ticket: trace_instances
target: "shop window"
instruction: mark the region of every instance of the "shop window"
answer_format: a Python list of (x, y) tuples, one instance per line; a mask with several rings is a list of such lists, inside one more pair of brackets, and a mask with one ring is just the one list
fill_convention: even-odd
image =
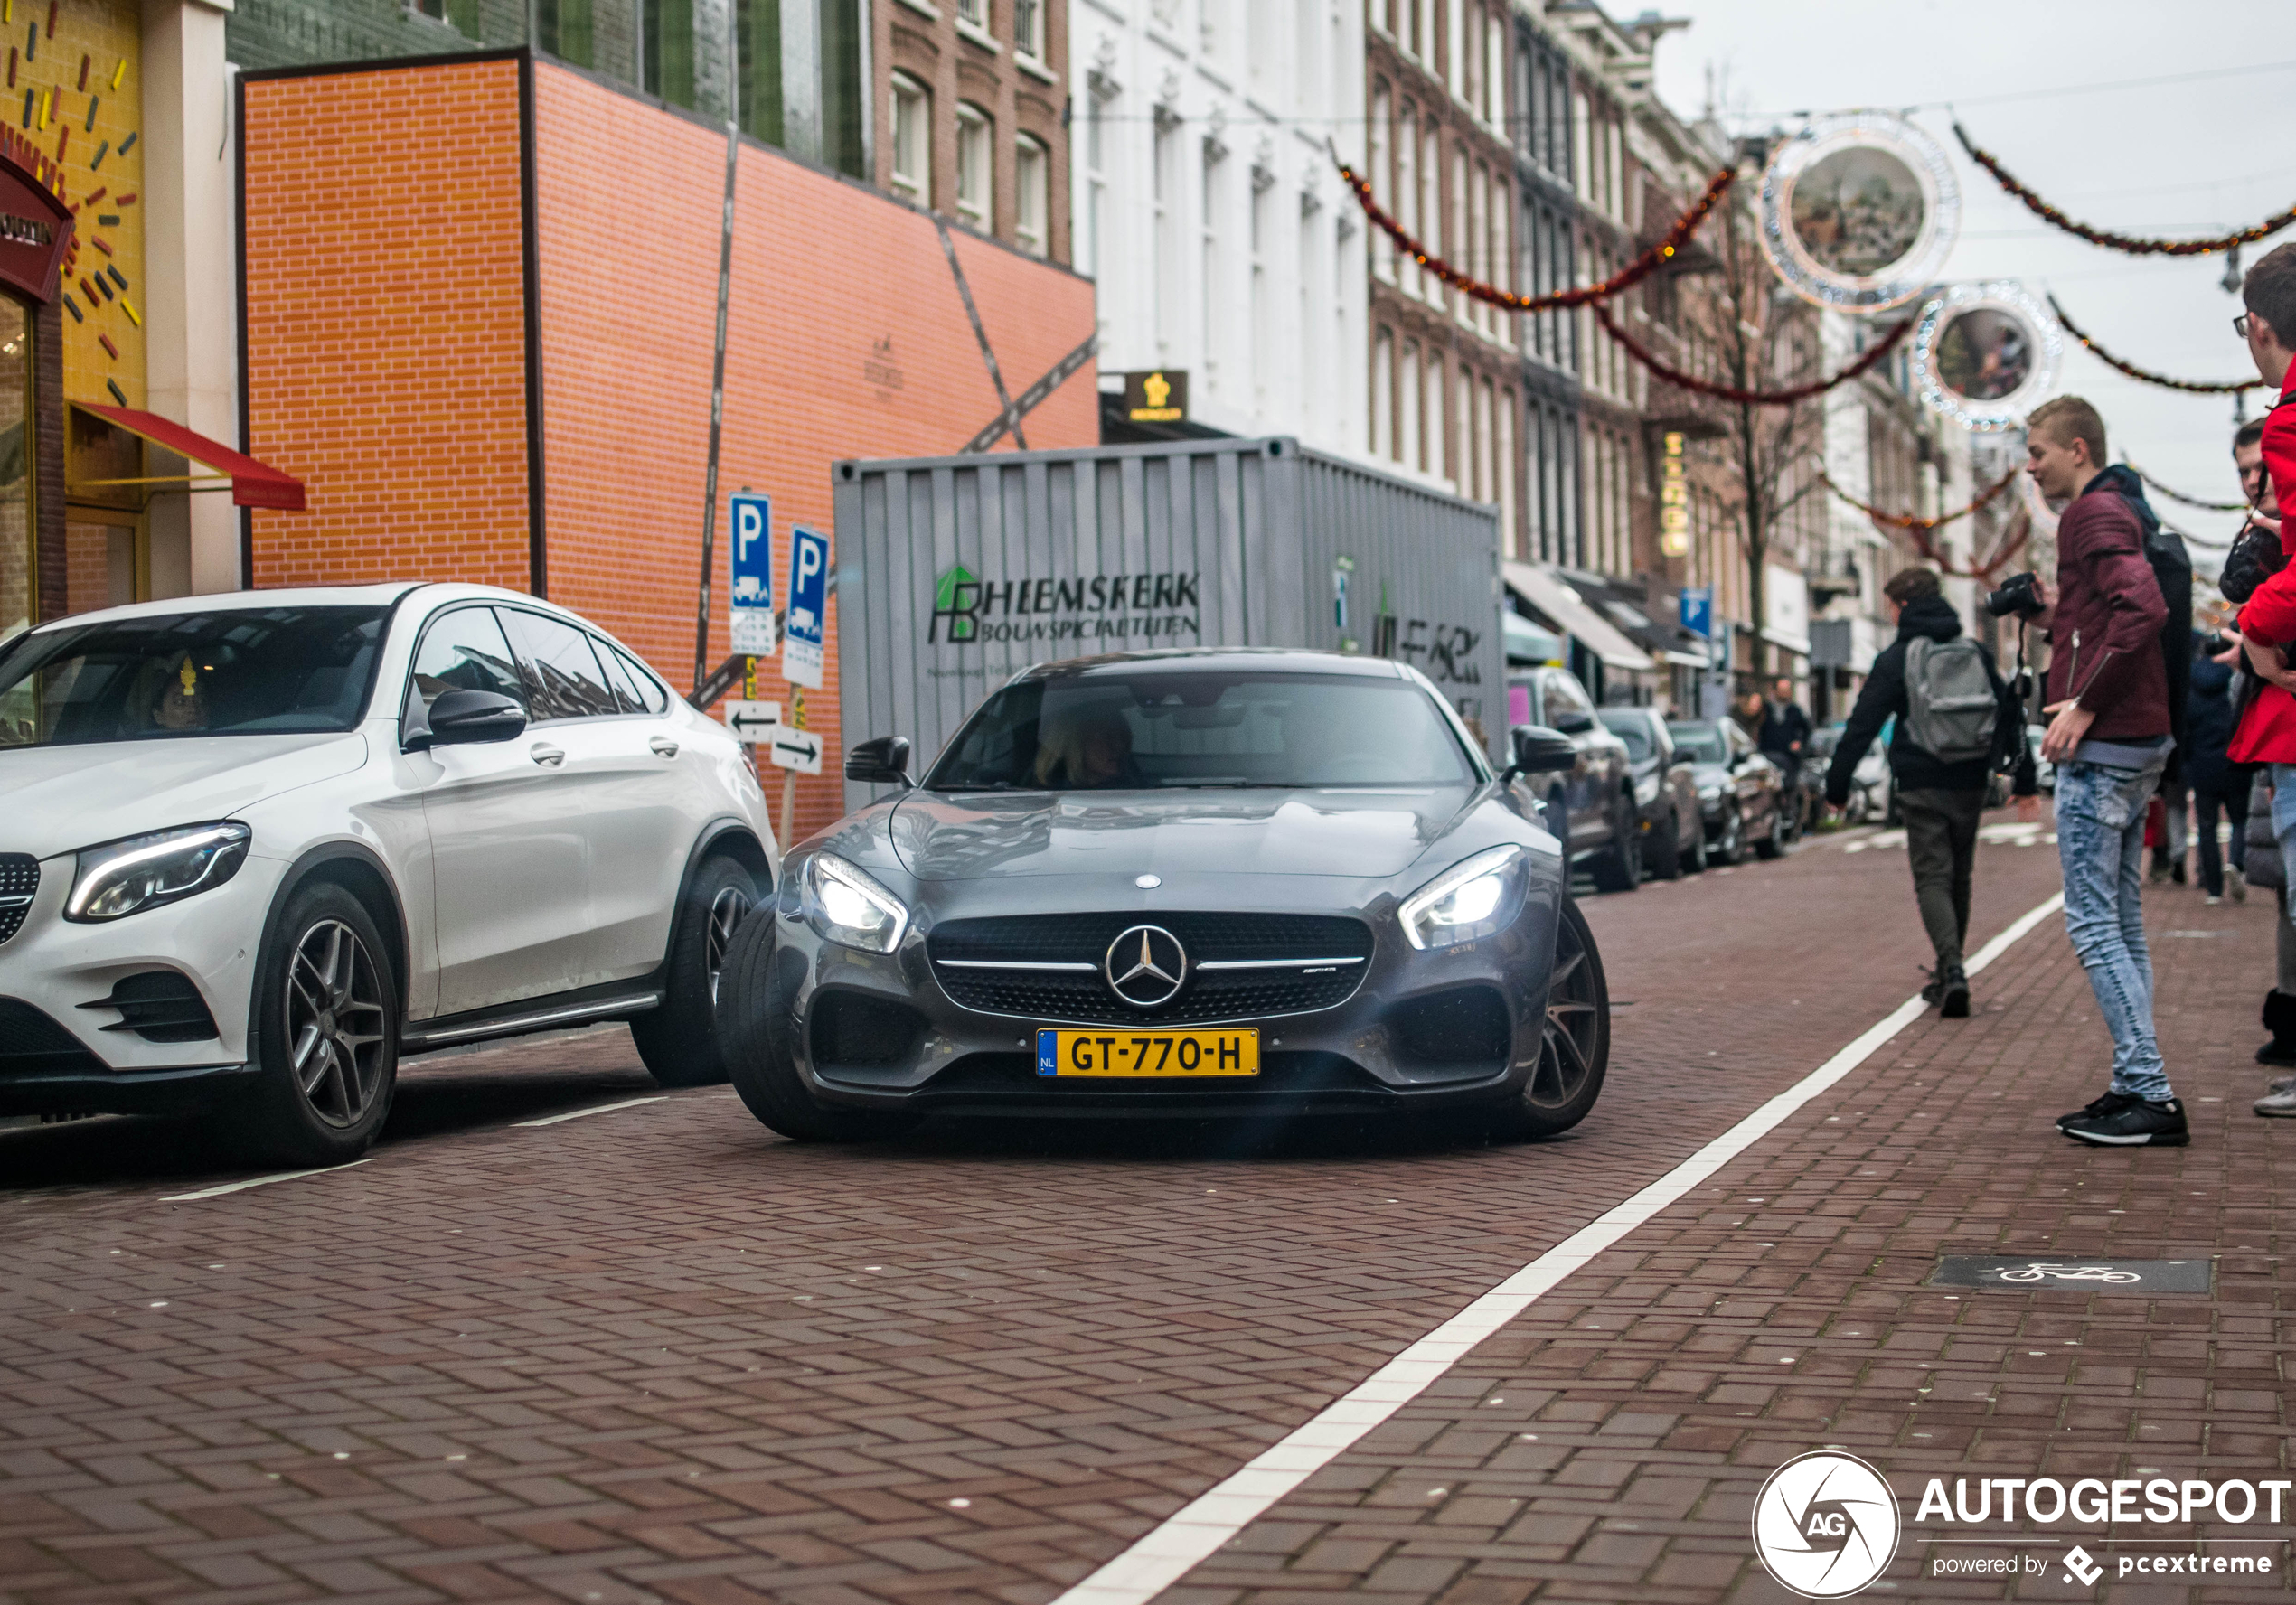
[(930, 91), (902, 72), (892, 74), (892, 146), (891, 187), (894, 192), (920, 205), (930, 206), (933, 201), (930, 175)]
[(1046, 54), (1045, 33), (1046, 23), (1045, 0), (1013, 0), (1013, 45), (1016, 55), (1041, 61)]
[(33, 318), (28, 307), (12, 297), (0, 295), (0, 636), (12, 635), (29, 626), (38, 609), (33, 533), (33, 474), (36, 459), (34, 450)]
[(993, 230), (993, 123), (979, 108), (965, 102), (957, 108), (957, 183), (955, 211), (960, 218), (985, 232)]
[(1015, 186), (1015, 238), (1022, 247), (1033, 254), (1044, 257), (1049, 249), (1049, 158), (1046, 145), (1032, 136), (1022, 133), (1016, 141)]

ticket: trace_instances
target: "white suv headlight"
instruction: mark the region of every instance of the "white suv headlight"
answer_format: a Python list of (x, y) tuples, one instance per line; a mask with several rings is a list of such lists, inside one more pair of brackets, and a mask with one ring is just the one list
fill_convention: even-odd
[(1435, 879), (1403, 901), (1397, 913), (1407, 937), (1415, 948), (1425, 950), (1470, 942), (1495, 933), (1511, 922), (1520, 907), (1527, 878), (1522, 849), (1510, 844), (1477, 853)]
[(813, 927), (824, 939), (866, 951), (889, 953), (897, 948), (908, 924), (908, 910), (896, 896), (855, 866), (830, 853), (821, 852), (807, 860), (805, 871)]
[(75, 882), (65, 905), (67, 920), (92, 924), (122, 917), (208, 891), (231, 878), (247, 856), (251, 832), (243, 823), (226, 821), (182, 828), (103, 844), (80, 851)]

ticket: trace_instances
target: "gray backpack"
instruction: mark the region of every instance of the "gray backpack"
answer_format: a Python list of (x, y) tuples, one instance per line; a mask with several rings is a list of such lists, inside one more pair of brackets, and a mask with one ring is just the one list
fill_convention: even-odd
[(1906, 737), (1913, 744), (1940, 761), (1959, 762), (1989, 757), (1992, 751), (2001, 706), (1979, 645), (1965, 636), (1940, 643), (1924, 636), (1909, 641), (1905, 660), (1907, 699)]

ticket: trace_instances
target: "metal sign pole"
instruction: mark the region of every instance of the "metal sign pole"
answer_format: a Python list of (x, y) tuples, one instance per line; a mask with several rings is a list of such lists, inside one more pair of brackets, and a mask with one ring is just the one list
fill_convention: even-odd
[(693, 677), (697, 699), (706, 677), (709, 623), (711, 605), (716, 504), (721, 447), (723, 394), (739, 145), (739, 42), (734, 3), (729, 0), (726, 8), (726, 163), (721, 219), (721, 244), (716, 313), (713, 371), (705, 493), (705, 512), (701, 563)]

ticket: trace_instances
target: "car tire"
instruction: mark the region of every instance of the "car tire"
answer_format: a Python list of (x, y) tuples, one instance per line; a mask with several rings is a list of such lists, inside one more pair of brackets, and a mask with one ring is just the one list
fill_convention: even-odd
[(1635, 891), (1643, 876), (1637, 827), (1636, 809), (1631, 793), (1625, 793), (1613, 813), (1611, 823), (1611, 844), (1591, 860), (1590, 868), (1596, 889), (1607, 893)]
[(1486, 1133), (1495, 1140), (1526, 1140), (1556, 1137), (1582, 1122), (1600, 1095), (1606, 1070), (1610, 1022), (1606, 981), (1594, 937), (1574, 899), (1566, 896), (1557, 924), (1556, 956), (1548, 988), (1543, 1031), (1539, 1060), (1519, 1091), (1489, 1112), (1483, 1123)]
[(1756, 857), (1764, 860), (1775, 860), (1783, 855), (1788, 841), (1787, 821), (1783, 809), (1774, 802), (1769, 830), (1753, 844)]
[(1680, 847), (1680, 828), (1675, 815), (1670, 811), (1662, 820), (1654, 821), (1647, 840), (1649, 846), (1646, 868), (1651, 878), (1669, 881), (1680, 878), (1684, 869)]
[(696, 868), (673, 918), (661, 1004), (632, 1018), (630, 1028), (641, 1058), (655, 1083), (667, 1088), (722, 1084), (729, 1078), (716, 1033), (716, 1005), (727, 951), (757, 901), (757, 886), (748, 868), (729, 857), (713, 853)]
[(1725, 867), (1735, 867), (1742, 860), (1745, 849), (1742, 817), (1735, 805), (1724, 809), (1721, 828), (1708, 847), (1708, 861)]
[(915, 1117), (841, 1110), (821, 1105), (805, 1085), (795, 1064), (792, 1001), (803, 977), (802, 955), (778, 948), (776, 916), (767, 908), (743, 923), (727, 953), (719, 992), (717, 1041), (729, 1077), (743, 1103), (761, 1123), (782, 1136), (799, 1142), (855, 1141), (895, 1136), (917, 1123)]
[(284, 1167), (316, 1168), (350, 1162), (366, 1152), (387, 1121), (394, 1094), (401, 1006), (394, 958), (368, 908), (349, 889), (330, 880), (306, 881), (290, 893), (259, 955), (248, 1035), (259, 1072), (251, 1085), (208, 1122), (221, 1146), (250, 1160)]

